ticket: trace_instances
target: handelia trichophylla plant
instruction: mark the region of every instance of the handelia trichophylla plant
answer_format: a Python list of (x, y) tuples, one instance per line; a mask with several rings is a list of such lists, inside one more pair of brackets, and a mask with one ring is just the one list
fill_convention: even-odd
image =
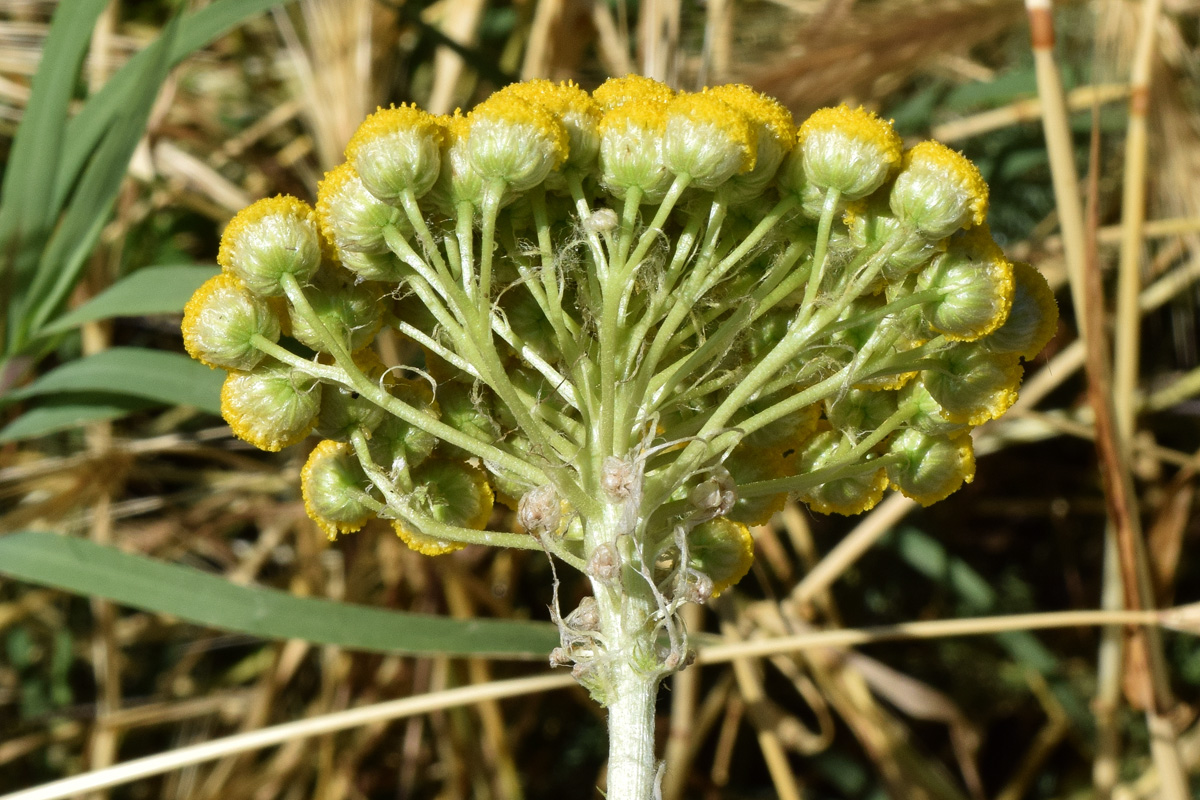
[[(223, 272), (199, 289), (186, 308), (183, 338), (194, 358), (229, 371), (221, 402), (236, 435), (268, 451), (320, 436), (301, 474), (307, 512), (330, 537), (357, 530), (373, 517), (388, 520), (409, 547), (432, 556), (476, 544), (544, 550), (588, 575), (595, 595), (558, 620), (562, 642), (551, 655), (607, 706), (612, 734), (607, 796), (612, 800), (648, 799), (655, 781), (653, 702), (662, 677), (688, 664), (691, 653), (678, 609), (716, 597), (748, 572), (753, 550), (748, 526), (763, 523), (792, 496), (819, 513), (857, 514), (873, 507), (889, 486), (925, 505), (943, 499), (974, 476), (970, 429), (1002, 414), (1015, 400), (1023, 366), (1051, 338), (1057, 313), (1049, 287), (1033, 267), (1008, 262), (986, 228), (987, 189), (977, 169), (959, 153), (931, 140), (905, 150), (888, 121), (846, 106), (819, 110), (797, 128), (782, 105), (739, 84), (683, 94), (644, 77), (611, 79), (590, 94), (571, 84), (531, 81), (505, 87), (465, 115), (437, 117), (410, 106), (378, 110), (361, 125), (340, 165), (322, 180), (315, 209), (289, 196), (262, 200), (239, 213), (224, 232), (219, 257)], [(386, 326), (424, 355), (407, 365), (384, 363), (371, 345)], [(488, 530), (494, 497), (515, 510), (518, 531)]]

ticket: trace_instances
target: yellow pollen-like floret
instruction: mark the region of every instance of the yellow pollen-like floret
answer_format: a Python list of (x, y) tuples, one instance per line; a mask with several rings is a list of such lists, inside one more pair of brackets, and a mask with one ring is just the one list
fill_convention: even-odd
[(740, 112), (754, 125), (760, 126), (771, 133), (785, 153), (791, 149), (795, 142), (796, 128), (792, 115), (782, 104), (744, 84), (727, 84), (704, 89), (704, 93), (714, 96)]
[(336, 243), (334, 228), (331, 222), (332, 218), (331, 204), (338, 195), (348, 184), (357, 179), (357, 174), (352, 162), (344, 162), (325, 174), (324, 178), (318, 182), (318, 197), (315, 211), (319, 228), (323, 237), (328, 244), (332, 245)]
[(243, 209), (236, 214), (226, 227), (222, 235), (217, 260), (222, 269), (228, 271), (232, 270), (238, 248), (249, 228), (272, 216), (290, 217), (303, 221), (315, 221), (314, 211), (307, 203), (288, 195), (281, 195), (262, 199)]
[(905, 169), (914, 164), (920, 165), (931, 171), (939, 173), (947, 180), (956, 184), (971, 200), (972, 224), (981, 225), (986, 218), (988, 203), (988, 187), (977, 167), (961, 153), (939, 142), (928, 140), (920, 143), (904, 154), (903, 165)]
[(835, 107), (823, 108), (813, 113), (800, 126), (797, 137), (798, 143), (802, 144), (811, 135), (832, 131), (836, 131), (850, 138), (875, 147), (881, 160), (889, 164), (899, 164), (902, 154), (902, 143), (889, 122), (860, 107), (853, 109), (844, 104)]
[(558, 84), (545, 79), (536, 79), (508, 85), (495, 94), (509, 94), (541, 107), (561, 117), (571, 114), (590, 116), (598, 121), (601, 111), (599, 104), (585, 91), (569, 80)]
[(631, 74), (620, 78), (610, 78), (592, 92), (592, 96), (604, 112), (632, 102), (652, 101), (662, 103), (669, 101), (675, 94), (671, 88), (661, 82), (639, 75)]
[(206, 281), (196, 290), (185, 305), (183, 320), (181, 327), (185, 349), (189, 356), (212, 368), (220, 368), (204, 358), (204, 350), (197, 345), (203, 333), (200, 329), (201, 313), (207, 306), (211, 298), (219, 292), (243, 288), (241, 282), (236, 276), (223, 272)]
[(412, 550), (426, 556), (436, 556), (443, 555), (463, 549), (465, 545), (459, 542), (438, 539), (413, 530), (403, 520), (394, 520), (392, 525), (399, 538)]
[(737, 583), (749, 572), (754, 560), (754, 543), (749, 528), (744, 524), (726, 519), (716, 519), (712, 524), (723, 524), (728, 532), (728, 536), (736, 542), (738, 558), (729, 571), (720, 575), (708, 575), (713, 581), (712, 597), (716, 598), (723, 592)]
[(622, 105), (605, 111), (600, 121), (599, 129), (602, 136), (612, 132), (634, 129), (650, 132), (661, 132), (666, 128), (668, 104), (664, 101), (656, 100), (647, 100)]
[(392, 134), (409, 132), (424, 136), (431, 136), (437, 139), (440, 135), (440, 129), (434, 116), (414, 105), (403, 104), (397, 107), (379, 108), (362, 122), (345, 149), (345, 155), (348, 161), (353, 162), (361, 148), (378, 138)]

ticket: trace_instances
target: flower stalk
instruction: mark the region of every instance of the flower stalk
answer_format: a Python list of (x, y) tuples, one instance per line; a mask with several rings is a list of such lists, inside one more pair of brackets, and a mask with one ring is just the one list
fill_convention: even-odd
[[(739, 85), (681, 94), (648, 79), (628, 75), (588, 93), (571, 84), (531, 81), (504, 88), (465, 116), (433, 117), (413, 107), (382, 109), (362, 123), (341, 165), (322, 180), (315, 209), (290, 197), (260, 201), (236, 216), (221, 241), (222, 275), (197, 291), (184, 316), (184, 341), (192, 356), (229, 372), (222, 408), (235, 433), (263, 449), (278, 450), (319, 434), (301, 481), (307, 511), (332, 539), (382, 518), (414, 550), (436, 556), (470, 545), (539, 549), (586, 574), (594, 593), (569, 614), (553, 608), (562, 644), (550, 655), (608, 708), (611, 738), (607, 793), (610, 800), (649, 800), (660, 778), (653, 739), (657, 685), (694, 658), (679, 609), (724, 593), (748, 572), (754, 553), (749, 527), (766, 521), (791, 495), (819, 513), (857, 514), (876, 504), (889, 486), (925, 504), (942, 499), (974, 476), (969, 429), (1003, 413), (1015, 398), (1023, 359), (1033, 358), (1054, 331), (1056, 309), (1044, 280), (1030, 266), (1009, 264), (983, 225), (988, 195), (976, 169), (959, 154), (931, 141), (905, 151), (889, 123), (862, 109), (824, 108), (798, 127), (778, 103)], [(371, 344), (385, 326), (407, 343), (410, 362), (384, 365)], [(492, 513), (495, 500), (514, 510), (509, 527)]]

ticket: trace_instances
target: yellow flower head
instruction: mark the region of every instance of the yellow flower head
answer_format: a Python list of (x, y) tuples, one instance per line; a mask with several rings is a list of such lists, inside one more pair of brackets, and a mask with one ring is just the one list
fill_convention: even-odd
[[(798, 498), (808, 505), (812, 510), (825, 514), (857, 515), (873, 508), (879, 501), (888, 485), (887, 474), (882, 467), (851, 476), (831, 480), (797, 493)], [(809, 473), (835, 464), (840, 451), (844, 450), (848, 442), (839, 431), (826, 430), (818, 433), (803, 447), (798, 457), (798, 474)]]
[(185, 348), (190, 356), (209, 366), (232, 370), (250, 370), (263, 360), (264, 355), (251, 341), (257, 334), (272, 342), (277, 341), (281, 331), (279, 319), (266, 301), (249, 293), (239, 279), (229, 273), (221, 273), (206, 281), (193, 295), (185, 306), (182, 329)]
[(991, 352), (977, 342), (955, 344), (937, 355), (936, 366), (924, 370), (921, 376), (924, 386), (941, 407), (946, 418), (950, 421), (975, 426), (1000, 416), (1016, 401), (1023, 370), (1016, 354), (1006, 355)]
[(924, 307), (930, 327), (954, 341), (969, 341), (977, 339), (997, 329), (1009, 315), (1014, 293), (1013, 270), (1000, 248), (992, 239), (986, 225), (981, 225), (950, 240), (947, 251), (935, 258), (933, 263), (920, 273), (916, 284), (920, 290), (935, 289), (943, 293), (942, 297)]
[(754, 558), (754, 543), (747, 525), (721, 517), (698, 525), (688, 534), (689, 566), (706, 575), (712, 582), (712, 597), (716, 597), (739, 581), (748, 573)]
[[(494, 496), (485, 474), (480, 470), (466, 463), (442, 459), (431, 459), (413, 471), (412, 478), (424, 499), (417, 503), (420, 511), (439, 524), (482, 531), (490, 518), (494, 500)], [(463, 548), (461, 543), (437, 537), (436, 533), (419, 531), (405, 520), (397, 520), (394, 524), (396, 532), (409, 547), (425, 555), (441, 555)]]
[(690, 176), (693, 187), (713, 191), (734, 175), (754, 169), (757, 150), (757, 137), (743, 114), (711, 93), (686, 93), (677, 95), (667, 104), (663, 153), (664, 163), (674, 174)]
[(384, 202), (395, 202), (406, 192), (417, 198), (424, 195), (436, 181), (440, 167), (441, 130), (434, 116), (412, 104), (384, 109), (380, 108), (360, 125), (346, 149), (346, 157), (354, 166), (366, 188)]
[(474, 108), (468, 116), (469, 132), (466, 144), (467, 157), (474, 168), (486, 180), (502, 180), (511, 191), (525, 191), (544, 181), (551, 171), (561, 166), (569, 153), (569, 136), (564, 123), (548, 110), (511, 94), (496, 93)]
[(795, 158), (799, 160), (806, 181), (821, 190), (832, 189), (838, 191), (844, 200), (855, 200), (866, 196), (883, 184), (901, 160), (902, 144), (891, 123), (861, 108), (852, 109), (845, 105), (818, 110), (802, 123), (798, 132)]
[(962, 154), (938, 142), (926, 140), (905, 153), (900, 172), (897, 176), (890, 195), (891, 210), (900, 220), (918, 229), (930, 239), (941, 239), (960, 229), (982, 224), (985, 220), (988, 206), (988, 188), (976, 166)]
[(1027, 360), (1034, 358), (1053, 337), (1057, 329), (1058, 311), (1053, 293), (1044, 277), (1030, 264), (1023, 262), (1013, 262), (1012, 266), (1015, 288), (1011, 309), (1004, 323), (980, 341), (986, 348), (995, 353), (1014, 353)]
[(647, 101), (663, 103), (668, 102), (675, 94), (671, 88), (660, 82), (650, 78), (634, 74), (618, 78), (610, 78), (592, 92), (592, 96), (604, 113), (631, 102), (643, 102)]
[(646, 202), (656, 202), (664, 196), (671, 183), (671, 175), (663, 161), (663, 138), (666, 132), (668, 103), (659, 100), (647, 99), (626, 103), (606, 111), (599, 124), (601, 181), (616, 198), (623, 199), (630, 188), (640, 189)]
[(569, 142), (565, 166), (587, 170), (595, 161), (599, 149), (598, 126), (601, 115), (601, 107), (588, 93), (569, 80), (558, 84), (542, 78), (508, 85), (497, 94), (506, 93), (544, 109), (556, 117), (565, 127)]
[(306, 514), (331, 541), (339, 534), (358, 531), (374, 516), (374, 512), (361, 502), (361, 495), (365, 494), (369, 485), (367, 478), (349, 445), (331, 440), (323, 440), (311, 452), (301, 472), (301, 488)]
[(384, 235), (385, 228), (393, 227), (403, 234), (411, 232), (411, 226), (401, 210), (381, 201), (368, 191), (351, 162), (345, 162), (326, 174), (323, 180), (319, 182), (316, 212), (321, 232), (340, 260), (362, 277), (371, 280), (398, 280), (397, 270), (385, 271), (383, 275), (364, 274), (364, 270), (355, 267), (361, 262), (371, 265), (388, 264), (386, 259), (360, 260), (342, 258), (346, 254), (364, 253), (374, 255), (382, 255), (389, 252)]
[(774, 177), (782, 161), (792, 151), (796, 138), (796, 129), (791, 113), (777, 101), (743, 84), (728, 84), (704, 89), (705, 94), (711, 94), (741, 113), (751, 126), (756, 143), (756, 157), (754, 167), (747, 172), (733, 176), (725, 188), (732, 202), (742, 201), (761, 195)]
[(231, 372), (224, 382), (221, 393), (221, 414), (236, 436), (263, 450), (273, 452), (302, 441), (314, 427), (321, 404), (321, 383), (281, 364), (258, 366), (253, 372)]
[(971, 436), (965, 432), (947, 436), (929, 436), (915, 429), (908, 429), (896, 435), (889, 444), (887, 455), (902, 459), (887, 466), (887, 473), (891, 486), (925, 507), (940, 501), (959, 489), (963, 484), (972, 482), (975, 472), (975, 463)]
[(225, 271), (236, 275), (253, 294), (260, 296), (281, 296), (284, 292), (279, 280), (285, 274), (292, 274), (302, 282), (308, 280), (319, 268), (322, 256), (321, 240), (313, 210), (309, 205), (291, 196), (278, 196), (260, 200), (239, 212), (230, 222), (223, 233), (218, 254), (218, 262)]

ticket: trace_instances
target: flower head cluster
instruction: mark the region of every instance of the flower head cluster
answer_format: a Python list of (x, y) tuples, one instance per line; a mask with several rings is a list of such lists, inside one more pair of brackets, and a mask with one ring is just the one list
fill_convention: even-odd
[[(925, 504), (941, 500), (974, 476), (970, 429), (1005, 412), (1016, 396), (1022, 365), (1046, 344), (1057, 324), (1053, 296), (1036, 269), (1007, 260), (986, 229), (987, 186), (968, 159), (935, 141), (905, 149), (888, 121), (860, 108), (823, 108), (798, 126), (779, 103), (739, 84), (683, 94), (644, 77), (611, 79), (590, 94), (573, 84), (532, 81), (506, 87), (466, 114), (436, 117), (414, 107), (381, 109), (363, 122), (340, 165), (322, 180), (315, 209), (291, 197), (260, 201), (239, 214), (226, 230), (219, 255), (223, 273), (201, 288), (188, 306), (183, 335), (192, 356), (230, 372), (223, 395), (224, 414), (238, 436), (268, 451), (296, 443), (314, 431), (322, 438), (304, 467), (302, 487), (309, 514), (331, 537), (384, 517), (412, 548), (435, 555), (471, 542), (546, 549), (588, 573), (596, 588), (601, 630), (617, 595), (648, 597), (652, 632), (674, 634), (677, 604), (711, 597), (743, 577), (753, 555), (747, 526), (762, 523), (792, 495), (822, 513), (856, 514), (872, 507), (890, 486)], [(585, 626), (564, 634), (565, 657), (592, 670), (602, 644)], [(385, 329), (413, 356), (406, 364), (383, 364), (373, 344)], [(494, 497), (519, 511), (517, 531), (488, 530)]]

